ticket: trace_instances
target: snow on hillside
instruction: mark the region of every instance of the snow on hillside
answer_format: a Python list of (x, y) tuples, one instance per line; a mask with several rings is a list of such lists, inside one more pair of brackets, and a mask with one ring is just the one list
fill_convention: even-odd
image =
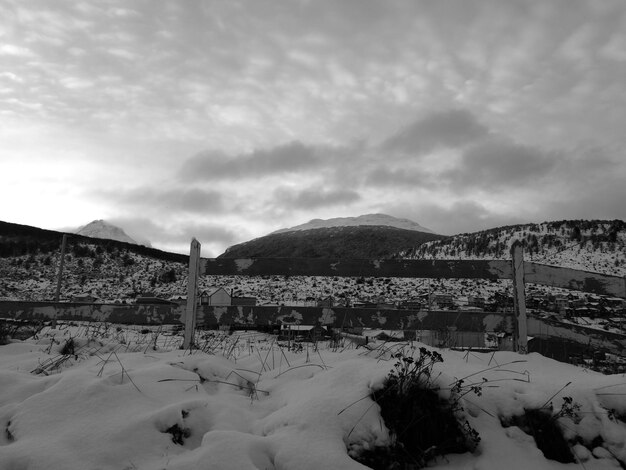
[(510, 247), (513, 240), (519, 240), (524, 244), (525, 259), (534, 262), (618, 276), (626, 276), (626, 224), (622, 221), (564, 221), (503, 227), (474, 233), (457, 235), (440, 241), (427, 242), (413, 250), (403, 253), (403, 257), (415, 259), (510, 259)]
[[(404, 256), (430, 259), (437, 258), (467, 259), (486, 258), (510, 259), (508, 248), (511, 239), (525, 240), (527, 260), (622, 276), (626, 275), (626, 231), (621, 229), (610, 235), (609, 226), (595, 229), (593, 224), (581, 230), (580, 241), (572, 240), (572, 229), (561, 223), (551, 223), (495, 229), (491, 231), (453, 237), (439, 242), (430, 242)], [(408, 300), (429, 293), (453, 293), (455, 297), (477, 295), (488, 299), (497, 292), (504, 293), (511, 285), (506, 281), (495, 283), (484, 280), (437, 280), (390, 278), (336, 278), (284, 276), (251, 277), (233, 276), (201, 276), (199, 290), (220, 286), (233, 291), (235, 295), (256, 297), (259, 304), (312, 305), (322, 298), (333, 296), (336, 305), (359, 301), (380, 301), (391, 302)], [(61, 297), (68, 300), (78, 294), (89, 294), (102, 301), (112, 302), (118, 299), (131, 299), (147, 291), (161, 297), (185, 295), (187, 290), (187, 264), (159, 260), (129, 252), (124, 248), (100, 247), (91, 243), (68, 248)], [(54, 298), (59, 257), (57, 253), (40, 253), (0, 259), (0, 300), (50, 300)]]
[(388, 226), (408, 230), (431, 233), (435, 233), (433, 231), (420, 225), (417, 223), (405, 218), (397, 218), (383, 214), (368, 214), (355, 217), (349, 217), (326, 219), (314, 219), (304, 224), (288, 228), (278, 230), (272, 233), (277, 233), (325, 228), (348, 226)]
[[(394, 353), (416, 355), (418, 350), (405, 343), (372, 342), (369, 349), (357, 348), (345, 339), (340, 345), (302, 343), (298, 350), (279, 343), (275, 337), (246, 333), (227, 335), (209, 331), (196, 339), (204, 351), (188, 352), (178, 349), (181, 337), (155, 330), (131, 330), (98, 326), (70, 328), (60, 323), (57, 329), (45, 328), (35, 338), (0, 346), (0, 468), (25, 470), (56, 469), (146, 469), (190, 470), (291, 469), (367, 469), (351, 457), (391, 444), (392, 438), (371, 393), (380, 390), (395, 361)], [(622, 375), (607, 376), (531, 354), (523, 356), (503, 351), (487, 354), (440, 350), (444, 362), (435, 365), (433, 377), (441, 398), (457, 396), (462, 409), (456, 417), (479, 433), (480, 441), (475, 451), (438, 457), (429, 463), (436, 468), (497, 470), (614, 469), (626, 464), (626, 382)], [(533, 427), (523, 424), (531, 411), (540, 409), (546, 413), (573, 453), (569, 465), (546, 458), (531, 434)], [(449, 389), (461, 379), (465, 385), (456, 394)]]
[(79, 235), (95, 238), (115, 240), (128, 243), (139, 244), (124, 232), (124, 230), (103, 220), (95, 220), (84, 226), (79, 228), (76, 232)]
[[(187, 274), (188, 268), (186, 263), (160, 260), (134, 253), (126, 249), (120, 249), (109, 246), (103, 249), (99, 244), (68, 244), (62, 282), (61, 300), (70, 300), (78, 295), (88, 294), (101, 301), (112, 302), (118, 299), (129, 299), (146, 292), (156, 292), (165, 297), (186, 293)], [(57, 251), (49, 254), (35, 254), (0, 259), (0, 300), (25, 300), (32, 301), (53, 300), (56, 288), (60, 255)]]

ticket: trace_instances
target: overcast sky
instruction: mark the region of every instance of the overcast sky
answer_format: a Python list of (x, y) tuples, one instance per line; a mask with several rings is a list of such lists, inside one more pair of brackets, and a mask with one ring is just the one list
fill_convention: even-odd
[(439, 233), (452, 234), (512, 223), (579, 218), (626, 219), (626, 3), (622, 0), (436, 0), (292, 0), (156, 1), (0, 0), (0, 220), (52, 229), (75, 227), (103, 218), (164, 250), (186, 252), (194, 235), (202, 244), (202, 256), (216, 256), (230, 245), (311, 220), (379, 212), (408, 218)]

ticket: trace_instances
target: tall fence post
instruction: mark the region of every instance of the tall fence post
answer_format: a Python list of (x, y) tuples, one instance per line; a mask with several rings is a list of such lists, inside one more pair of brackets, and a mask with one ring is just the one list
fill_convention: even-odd
[(183, 349), (190, 349), (194, 343), (194, 335), (196, 323), (197, 299), (197, 283), (199, 274), (200, 260), (200, 253), (201, 245), (194, 237), (191, 242), (190, 251), (188, 280), (187, 301), (185, 317), (185, 327), (184, 334)]
[(527, 320), (525, 298), (524, 263), (523, 254), (523, 245), (519, 240), (515, 240), (511, 246), (512, 266), (513, 293), (515, 321), (514, 322), (514, 350), (522, 355), (528, 353), (527, 344)]
[(64, 263), (66, 247), (67, 239), (67, 234), (63, 234), (62, 241), (60, 257), (58, 272), (57, 279), (57, 284), (55, 294), (55, 301), (58, 302), (60, 301), (60, 294), (63, 275)]

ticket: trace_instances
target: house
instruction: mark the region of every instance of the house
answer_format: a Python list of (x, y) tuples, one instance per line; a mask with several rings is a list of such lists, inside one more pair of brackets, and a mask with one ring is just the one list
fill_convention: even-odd
[(318, 341), (330, 336), (329, 331), (324, 327), (320, 325), (306, 325), (284, 324), (281, 327), (281, 336), (289, 340), (304, 341)]
[(334, 304), (334, 300), (332, 296), (328, 296), (324, 298), (319, 300), (317, 304), (318, 307), (328, 308), (332, 308)]
[(433, 298), (434, 302), (441, 308), (448, 308), (453, 306), (453, 298), (452, 294), (442, 293), (440, 294), (435, 294)]
[(626, 306), (626, 300), (618, 297), (608, 297), (604, 299), (606, 304), (606, 305), (615, 310), (620, 310), (625, 308)]
[(223, 306), (228, 306), (232, 305), (232, 298), (230, 294), (222, 287), (218, 287), (216, 288), (212, 288), (204, 291), (199, 295), (200, 301), (200, 305)]
[(97, 298), (94, 296), (90, 294), (86, 293), (81, 293), (83, 294), (77, 294), (72, 296), (71, 299), (72, 302), (83, 303), (92, 303), (96, 302)]
[(526, 300), (526, 308), (530, 310), (539, 310), (541, 306), (540, 298), (532, 296), (534, 297), (527, 297)]
[(173, 302), (180, 305), (186, 304), (187, 298), (187, 296), (185, 295), (173, 295), (167, 299), (168, 301)]
[(485, 300), (484, 297), (477, 296), (473, 295), (469, 295), (467, 301), (467, 305), (470, 307), (484, 308), (485, 304)]
[(428, 304), (422, 299), (410, 299), (408, 300), (403, 301), (399, 304), (399, 308), (403, 309), (412, 310), (419, 310)]
[(555, 298), (555, 311), (558, 312), (564, 313), (569, 307), (569, 299), (564, 296), (560, 296)]

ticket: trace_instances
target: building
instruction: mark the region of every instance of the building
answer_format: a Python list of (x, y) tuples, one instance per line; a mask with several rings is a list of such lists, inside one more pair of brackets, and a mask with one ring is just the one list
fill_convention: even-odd
[(452, 294), (442, 293), (438, 294), (433, 295), (433, 301), (437, 304), (439, 308), (449, 308), (453, 306), (454, 302), (454, 300)]
[(329, 331), (324, 327), (320, 325), (305, 325), (283, 324), (281, 327), (281, 336), (286, 339), (300, 341), (316, 341), (321, 340), (330, 336)]
[(83, 294), (77, 294), (72, 296), (71, 299), (72, 302), (81, 303), (93, 303), (97, 301), (98, 299), (94, 296), (90, 294), (86, 293), (81, 293)]
[(481, 309), (485, 307), (485, 301), (484, 297), (470, 295), (469, 297), (468, 295), (467, 305), (470, 307), (474, 307), (479, 308)]
[(569, 307), (569, 302), (570, 302), (568, 298), (563, 296), (560, 296), (555, 298), (555, 302), (554, 303), (556, 312), (564, 313)]
[(212, 288), (204, 291), (199, 295), (200, 301), (200, 305), (223, 306), (228, 306), (232, 305), (232, 298), (230, 294), (222, 287)]
[(410, 299), (401, 302), (398, 307), (401, 309), (414, 310), (419, 310), (426, 306), (427, 306), (427, 302), (422, 299)]
[(170, 297), (166, 300), (168, 300), (177, 304), (182, 305), (186, 304), (187, 298), (187, 296), (185, 295), (175, 295)]
[(319, 300), (317, 304), (318, 307), (328, 308), (332, 308), (334, 304), (334, 300), (332, 296), (328, 296), (324, 298)]

